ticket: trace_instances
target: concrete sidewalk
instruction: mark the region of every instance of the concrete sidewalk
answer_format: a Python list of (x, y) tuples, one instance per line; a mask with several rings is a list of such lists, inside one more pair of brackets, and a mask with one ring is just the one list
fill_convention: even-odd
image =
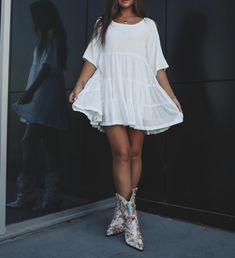
[(9, 242), (0, 244), (0, 257), (3, 258), (109, 258), (113, 257), (128, 258), (136, 258), (140, 257), (149, 258), (235, 258), (235, 233), (229, 232), (175, 220), (166, 218), (151, 214), (139, 212), (139, 218), (143, 236), (145, 241), (145, 248), (144, 252), (140, 252), (127, 246), (124, 241), (124, 235), (113, 236), (109, 238), (105, 236), (105, 230), (112, 216), (113, 209), (107, 209), (77, 219), (42, 232), (38, 232)]

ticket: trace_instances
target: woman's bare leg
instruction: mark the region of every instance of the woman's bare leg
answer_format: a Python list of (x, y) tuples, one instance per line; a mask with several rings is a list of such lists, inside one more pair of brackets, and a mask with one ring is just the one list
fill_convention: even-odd
[(139, 130), (131, 129), (133, 128), (128, 128), (128, 132), (130, 145), (131, 151), (131, 182), (132, 188), (138, 187), (137, 186), (138, 184), (141, 176), (142, 168), (142, 156), (141, 158), (143, 144), (144, 140), (144, 132)]
[(112, 150), (113, 160), (113, 175), (116, 188), (118, 194), (117, 197), (117, 202), (113, 218), (109, 226), (106, 234), (109, 236), (124, 231), (126, 243), (131, 246), (140, 250), (144, 249), (143, 240), (139, 228), (137, 213), (135, 206), (135, 195), (136, 191), (131, 190), (136, 187), (139, 181), (141, 173), (141, 154), (144, 136), (144, 133), (140, 131), (130, 129), (120, 125), (115, 125), (113, 126), (105, 126), (106, 134)]
[(113, 175), (116, 191), (127, 200), (129, 200), (131, 194), (132, 184), (131, 180), (130, 153), (130, 146), (128, 132), (127, 128), (121, 125), (114, 125), (112, 126), (104, 126), (104, 129), (111, 147), (113, 159)]

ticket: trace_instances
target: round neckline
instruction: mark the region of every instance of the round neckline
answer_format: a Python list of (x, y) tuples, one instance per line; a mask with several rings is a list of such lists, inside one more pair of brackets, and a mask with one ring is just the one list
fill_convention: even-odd
[(126, 27), (129, 26), (135, 26), (140, 24), (145, 20), (145, 16), (143, 19), (136, 23), (132, 24), (124, 23), (120, 23), (113, 20), (112, 19), (112, 23), (117, 25), (126, 26)]

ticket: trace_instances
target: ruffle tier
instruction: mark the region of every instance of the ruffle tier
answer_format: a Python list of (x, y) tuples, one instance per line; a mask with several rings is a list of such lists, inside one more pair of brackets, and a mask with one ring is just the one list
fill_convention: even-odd
[(144, 131), (145, 134), (156, 134), (168, 130), (173, 125), (183, 122), (183, 114), (165, 91), (159, 84), (147, 62), (138, 56), (120, 53), (113, 53), (111, 54), (102, 55), (98, 68), (93, 75), (88, 81), (84, 89), (79, 94), (77, 100), (73, 103), (72, 107), (74, 111), (78, 111), (84, 113), (90, 121), (90, 124), (101, 132), (105, 132), (103, 126), (114, 125), (118, 124), (131, 127), (135, 129)]

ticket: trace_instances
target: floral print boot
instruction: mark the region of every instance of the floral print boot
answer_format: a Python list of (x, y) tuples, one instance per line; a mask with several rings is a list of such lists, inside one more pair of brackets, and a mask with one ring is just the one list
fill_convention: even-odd
[(125, 242), (130, 246), (140, 251), (144, 251), (144, 247), (143, 238), (140, 232), (139, 225), (136, 208), (135, 201), (135, 197), (137, 189), (138, 188), (134, 188), (133, 190), (132, 188), (132, 195), (129, 201), (128, 201), (123, 197), (121, 195), (117, 194), (120, 204), (120, 209), (123, 216), (124, 222)]
[(124, 220), (122, 214), (120, 210), (120, 202), (116, 193), (116, 205), (111, 223), (110, 223), (106, 232), (106, 236), (112, 236), (123, 232), (124, 230)]

